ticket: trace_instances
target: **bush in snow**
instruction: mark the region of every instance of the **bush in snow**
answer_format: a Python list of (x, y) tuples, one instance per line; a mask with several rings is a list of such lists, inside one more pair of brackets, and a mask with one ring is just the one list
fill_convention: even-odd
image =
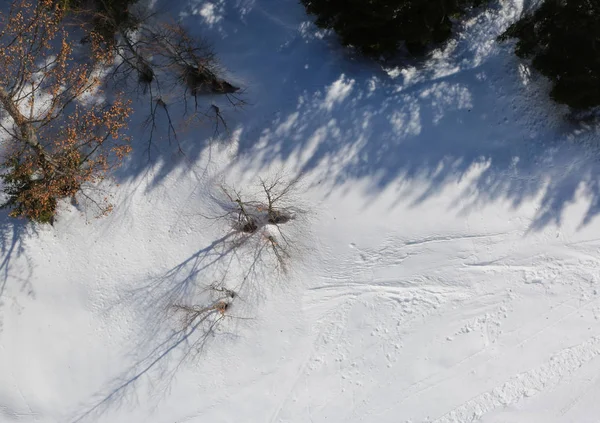
[(172, 310), (179, 318), (181, 324), (181, 328), (185, 331), (192, 331), (201, 325), (205, 326), (201, 332), (202, 336), (192, 345), (197, 348), (202, 347), (209, 335), (213, 334), (213, 331), (226, 314), (236, 297), (236, 292), (222, 287), (212, 286), (204, 292), (206, 301), (203, 305), (178, 303), (171, 306)]
[[(118, 89), (125, 89), (132, 94), (149, 94), (150, 110), (146, 123), (150, 130), (150, 146), (159, 115), (166, 117), (165, 125), (169, 139), (177, 138), (178, 123), (175, 118), (185, 117), (186, 125), (195, 121), (213, 121), (217, 131), (220, 126), (227, 127), (219, 108), (213, 104), (206, 104), (204, 108), (200, 108), (198, 100), (199, 96), (224, 95), (232, 106), (238, 106), (244, 103), (236, 94), (240, 89), (224, 79), (224, 73), (209, 43), (201, 38), (193, 36), (182, 24), (166, 22), (159, 14), (151, 14), (131, 0), (114, 0), (110, 3), (104, 3), (108, 0), (94, 0), (99, 4), (104, 4), (103, 8), (92, 15), (93, 25), (85, 40), (93, 45), (93, 50), (112, 54), (115, 63), (110, 74), (110, 79)], [(127, 18), (123, 17), (122, 8), (115, 8), (114, 3), (127, 3)], [(176, 116), (172, 115), (172, 107), (175, 103), (182, 106), (183, 112)], [(77, 16), (86, 16), (85, 12), (77, 12)], [(99, 19), (102, 25), (96, 24)]]
[(220, 211), (218, 215), (208, 218), (227, 221), (230, 228), (230, 239), (232, 248), (237, 249), (243, 246), (250, 246), (253, 252), (250, 271), (245, 278), (258, 269), (259, 264), (274, 267), (285, 272), (293, 249), (297, 246), (298, 241), (292, 231), (290, 223), (299, 219), (306, 213), (295, 205), (295, 193), (298, 183), (298, 179), (289, 181), (277, 176), (267, 181), (260, 179), (256, 192), (248, 194), (225, 185), (221, 185), (219, 198), (217, 200)]
[(515, 53), (522, 58), (529, 58), (534, 68), (552, 81), (553, 87), (550, 95), (556, 101), (578, 110), (586, 109), (600, 105), (600, 42), (600, 2), (593, 0), (547, 0), (534, 12), (526, 15), (510, 27), (499, 39), (517, 38)]
[(452, 18), (463, 13), (467, 8), (480, 5), (485, 0), (301, 0), (309, 13), (317, 16), (316, 23), (319, 27), (335, 30), (344, 45), (354, 47), (364, 54), (378, 58), (393, 55), (403, 43), (411, 54), (422, 55), (430, 45), (447, 41), (451, 35), (453, 25)]
[(82, 17), (83, 21), (92, 25), (92, 29), (108, 47), (114, 44), (117, 33), (133, 29), (138, 25), (135, 15), (131, 13), (131, 7), (139, 1), (137, 0), (54, 0), (54, 4), (59, 6), (68, 13)]
[(91, 100), (98, 91), (99, 81), (94, 67), (85, 63), (76, 63), (72, 56), (73, 45), (62, 28), (63, 9), (51, 0), (16, 0), (7, 14), (0, 13), (2, 24), (0, 35), (0, 108), (3, 113), (0, 134), (3, 152), (0, 177), (7, 200), (1, 205), (12, 209), (11, 216), (28, 218), (40, 222), (52, 222), (59, 199), (69, 197), (75, 199), (78, 195), (85, 196), (98, 206), (100, 215), (111, 209), (105, 199), (97, 201), (86, 194), (88, 188), (103, 179), (111, 168), (118, 165), (130, 149), (126, 138), (120, 136), (126, 124), (130, 110), (127, 102), (117, 99), (110, 104), (99, 104)]

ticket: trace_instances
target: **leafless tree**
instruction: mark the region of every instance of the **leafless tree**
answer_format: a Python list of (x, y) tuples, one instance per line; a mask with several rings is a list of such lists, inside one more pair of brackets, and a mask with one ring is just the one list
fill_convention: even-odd
[(231, 242), (235, 248), (250, 246), (250, 250), (254, 252), (249, 271), (243, 278), (248, 278), (261, 266), (273, 267), (286, 272), (288, 263), (297, 244), (288, 234), (285, 227), (305, 214), (305, 211), (294, 204), (299, 179), (286, 180), (279, 175), (268, 180), (260, 179), (258, 185), (253, 193), (246, 193), (222, 183), (219, 189), (220, 195), (215, 195), (216, 203), (220, 211), (207, 218), (228, 222), (229, 229), (232, 236)]

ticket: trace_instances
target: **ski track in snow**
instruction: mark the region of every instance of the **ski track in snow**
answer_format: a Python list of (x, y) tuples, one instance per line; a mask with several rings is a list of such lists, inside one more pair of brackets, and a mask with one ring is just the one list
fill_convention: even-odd
[[(412, 384), (398, 392), (395, 406), (383, 412), (385, 414), (399, 407), (407, 399), (420, 395), (454, 379), (463, 377), (472, 367), (503, 359), (571, 317), (592, 305), (597, 314), (599, 300), (593, 285), (589, 283), (600, 272), (600, 260), (588, 254), (571, 251), (567, 257), (554, 257), (546, 251), (537, 252), (538, 246), (526, 255), (514, 253), (510, 238), (519, 234), (494, 233), (468, 236), (437, 236), (407, 241), (391, 237), (378, 248), (360, 248), (354, 244), (350, 245), (350, 255), (345, 263), (332, 264), (328, 269), (336, 269), (322, 278), (322, 284), (309, 288), (306, 309), (319, 309), (319, 335), (316, 339), (315, 357), (326, 356), (328, 344), (337, 345), (344, 331), (349, 311), (356, 302), (377, 303), (389, 299), (407, 307), (395, 309), (394, 319), (398, 319), (398, 327), (414, 327), (418, 322), (425, 323), (430, 315), (444, 316), (452, 307), (460, 309), (463, 317), (473, 314), (463, 328), (448, 334), (448, 339), (474, 332), (481, 332), (483, 339), (483, 349), (465, 357), (444, 370)], [(474, 397), (441, 416), (435, 422), (474, 422), (490, 411), (511, 405), (549, 389), (596, 357), (600, 350), (600, 338), (594, 336), (582, 344), (559, 351), (546, 363), (537, 368), (515, 374), (503, 383)], [(550, 295), (549, 290), (563, 287), (576, 288), (569, 297), (555, 305), (546, 313), (509, 331), (503, 331), (501, 324), (512, 312), (520, 297), (510, 287), (538, 290), (543, 296)], [(415, 275), (393, 278), (378, 278), (373, 275), (373, 269), (390, 269), (401, 274), (407, 259), (441, 249), (454, 252), (445, 261)], [(522, 284), (503, 288), (495, 283), (483, 290), (479, 282), (459, 283), (451, 278), (457, 268), (468, 280), (488, 279), (500, 274), (510, 276)], [(491, 246), (499, 257), (489, 260), (477, 260), (474, 253)], [(474, 362), (493, 345), (496, 351), (482, 362)], [(560, 281), (563, 275), (569, 275), (569, 280)], [(507, 244), (509, 247), (505, 255), (502, 250)], [(349, 268), (349, 273), (338, 271)], [(333, 253), (329, 259), (335, 260)]]
[(600, 337), (593, 337), (583, 343), (563, 350), (556, 354), (547, 362), (540, 367), (527, 372), (518, 374), (512, 377), (503, 384), (479, 395), (456, 408), (450, 412), (433, 421), (433, 423), (463, 423), (476, 422), (485, 414), (497, 408), (512, 405), (525, 398), (534, 396), (558, 384), (565, 378), (596, 357), (600, 354)]

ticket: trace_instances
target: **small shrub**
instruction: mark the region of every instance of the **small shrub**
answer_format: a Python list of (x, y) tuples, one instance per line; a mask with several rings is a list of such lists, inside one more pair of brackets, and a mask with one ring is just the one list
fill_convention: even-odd
[[(191, 36), (185, 28), (178, 24), (157, 23), (152, 26), (146, 26), (140, 34), (140, 39), (145, 44), (133, 53), (153, 58), (152, 63), (154, 69), (168, 73), (173, 73), (174, 78), (194, 97), (205, 94), (231, 94), (236, 92), (240, 89), (234, 86), (220, 77), (221, 71), (214, 52), (208, 43), (201, 39)], [(129, 45), (135, 48), (137, 43), (132, 40), (127, 40)]]
[[(248, 194), (222, 184), (216, 199), (220, 210), (216, 215), (209, 218), (227, 222), (230, 231), (228, 237), (231, 244), (231, 249), (237, 250), (243, 247), (253, 252), (253, 258), (249, 271), (244, 280), (258, 270), (259, 265), (287, 272), (288, 263), (292, 256), (293, 251), (298, 251), (299, 243), (297, 229), (303, 225), (302, 218), (307, 212), (295, 206), (299, 200), (296, 195), (299, 179), (285, 180), (280, 174), (268, 180), (260, 180), (258, 185), (252, 188)], [(291, 223), (296, 220), (297, 226)], [(303, 227), (303, 233), (308, 230)]]
[(269, 225), (278, 227), (287, 223), (296, 218), (297, 214), (303, 212), (289, 203), (298, 180), (294, 180), (290, 182), (277, 178), (268, 182), (261, 180), (259, 194), (253, 199), (249, 199), (239, 191), (222, 185), (221, 189), (227, 200), (221, 206), (226, 210), (226, 214), (219, 217), (226, 217), (231, 220), (231, 226), (234, 231), (238, 231), (244, 234), (253, 234)]
[(600, 3), (596, 0), (546, 0), (535, 12), (525, 15), (517, 22), (509, 27), (505, 33), (500, 36), (500, 40), (517, 38), (515, 52), (519, 57), (531, 59), (532, 67), (551, 80), (553, 85), (550, 95), (556, 102), (567, 105), (577, 110), (583, 110), (600, 105), (600, 22)]
[(78, 16), (91, 25), (93, 32), (98, 35), (107, 46), (114, 46), (116, 35), (120, 32), (126, 32), (136, 29), (139, 23), (136, 18), (135, 14), (131, 13), (131, 8), (140, 0), (55, 0), (54, 2), (67, 12)]
[[(27, 169), (26, 166), (20, 165), (13, 158), (11, 166), (4, 164), (6, 172), (0, 178), (3, 183), (4, 194), (7, 198), (3, 204), (0, 204), (0, 208), (6, 208), (11, 209), (10, 216), (15, 217), (24, 217), (39, 223), (53, 223), (56, 210), (57, 201), (55, 195), (50, 195), (46, 185), (47, 180), (35, 178), (31, 169)], [(60, 196), (65, 196), (69, 193), (59, 187)]]
[(411, 54), (422, 55), (430, 45), (441, 43), (449, 39), (453, 27), (452, 18), (461, 14), (468, 8), (482, 4), (484, 0), (320, 0), (300, 0), (309, 13), (317, 16), (316, 23), (320, 28), (333, 29), (338, 35), (343, 45), (355, 47), (363, 54), (377, 58), (392, 56), (404, 44)]
[[(145, 124), (150, 131), (148, 154), (150, 154), (154, 132), (160, 126), (164, 126), (170, 143), (174, 139), (182, 152), (177, 133), (181, 123), (188, 125), (195, 122), (213, 121), (216, 134), (220, 127), (228, 128), (218, 106), (209, 104), (198, 97), (215, 95), (224, 96), (233, 107), (241, 106), (245, 103), (237, 96), (240, 89), (223, 78), (224, 73), (210, 45), (203, 38), (194, 37), (180, 24), (167, 23), (152, 16), (145, 16), (138, 10), (135, 20), (140, 23), (136, 31), (120, 31), (113, 46), (108, 49), (100, 37), (92, 33), (89, 37), (94, 51), (105, 52), (112, 51), (116, 64), (110, 73), (113, 86), (126, 89), (130, 94), (146, 94), (151, 106)], [(183, 105), (182, 113), (171, 113), (173, 104)], [(100, 53), (100, 63), (108, 60)]]

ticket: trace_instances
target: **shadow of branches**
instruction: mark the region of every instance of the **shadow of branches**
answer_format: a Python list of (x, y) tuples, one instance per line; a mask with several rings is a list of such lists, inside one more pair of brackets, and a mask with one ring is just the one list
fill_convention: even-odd
[[(227, 234), (198, 251), (161, 275), (149, 278), (144, 284), (133, 290), (126, 292), (116, 306), (135, 310), (143, 319), (143, 326), (140, 330), (138, 342), (134, 342), (129, 355), (134, 358), (128, 368), (112, 381), (107, 390), (100, 391), (92, 401), (71, 420), (75, 422), (86, 421), (122, 405), (138, 395), (139, 383), (142, 378), (149, 378), (153, 387), (153, 395), (167, 390), (177, 370), (188, 357), (196, 357), (215, 336), (234, 336), (221, 324), (233, 317), (229, 314), (225, 314), (216, 306), (226, 294), (222, 288), (222, 281), (205, 283), (212, 273), (226, 272), (236, 249), (228, 242), (232, 234)], [(200, 313), (193, 319), (184, 321), (178, 314), (179, 304), (207, 304), (205, 312)]]
[(223, 182), (214, 188), (211, 198), (210, 214), (203, 217), (214, 225), (221, 236), (160, 275), (148, 278), (137, 287), (120, 295), (111, 311), (130, 310), (142, 322), (128, 356), (134, 357), (130, 366), (112, 381), (109, 388), (97, 394), (95, 400), (74, 418), (77, 423), (129, 402), (138, 392), (142, 377), (148, 381), (140, 387), (151, 387), (153, 396), (161, 392), (166, 392), (179, 367), (189, 358), (198, 356), (215, 337), (236, 337), (238, 321), (253, 320), (247, 317), (261, 301), (266, 288), (265, 281), (274, 280), (269, 277), (276, 273), (279, 284), (288, 273), (291, 262), (300, 260), (299, 254), (303, 240), (299, 232), (305, 232), (307, 211), (298, 207), (299, 201), (297, 194), (300, 183), (298, 179), (287, 180), (280, 173), (268, 179), (260, 179), (256, 186), (238, 190)]

